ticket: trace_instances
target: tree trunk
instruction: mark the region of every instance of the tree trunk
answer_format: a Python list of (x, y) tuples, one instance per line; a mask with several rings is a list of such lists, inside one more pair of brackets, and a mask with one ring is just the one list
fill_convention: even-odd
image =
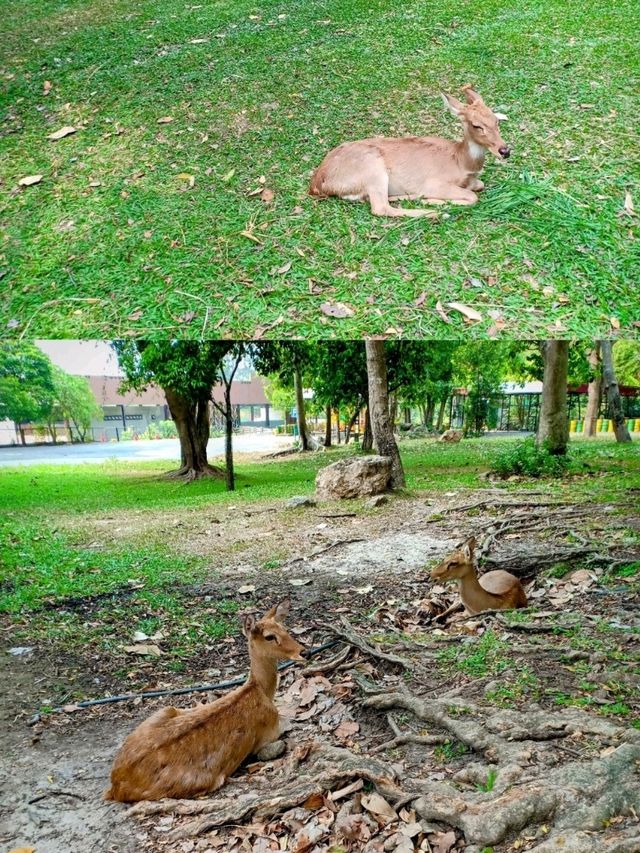
[(366, 350), (370, 416), (374, 443), (379, 454), (390, 457), (392, 461), (392, 468), (390, 486), (394, 489), (404, 488), (405, 483), (404, 473), (400, 456), (393, 432), (393, 426), (390, 416), (388, 393), (387, 372), (384, 342), (379, 340), (365, 340)]
[(631, 438), (622, 409), (619, 387), (615, 373), (612, 354), (613, 342), (609, 340), (602, 340), (600, 344), (602, 356), (603, 374), (604, 383), (609, 409), (613, 422), (616, 441), (622, 443), (631, 442)]
[(553, 455), (565, 455), (569, 438), (568, 426), (567, 399), (568, 355), (569, 347), (568, 341), (546, 341), (541, 344), (542, 353), (544, 358), (544, 372), (541, 410), (537, 438), (537, 445), (545, 444)]
[(225, 384), (225, 390), (224, 394), (225, 400), (225, 409), (224, 413), (225, 419), (225, 473), (226, 487), (227, 491), (235, 491), (235, 482), (233, 452), (233, 411), (231, 401), (231, 382)]
[(344, 443), (347, 444), (349, 443), (352, 431), (356, 421), (358, 419), (360, 412), (360, 407), (358, 406), (355, 410), (353, 414), (347, 423), (344, 434)]
[(438, 413), (436, 428), (438, 432), (441, 432), (443, 427), (444, 418), (446, 410), (447, 399), (446, 397), (440, 401), (440, 405)]
[(294, 372), (294, 384), (296, 397), (297, 419), (298, 429), (301, 445), (301, 449), (305, 451), (309, 450), (309, 441), (308, 437), (305, 413), (305, 406), (303, 394), (302, 381), (300, 370), (297, 367)]
[(331, 447), (332, 443), (332, 409), (330, 404), (327, 404), (325, 412), (326, 421), (325, 430), (325, 447)]
[(587, 357), (590, 367), (590, 379), (588, 387), (588, 400), (584, 425), (584, 435), (593, 437), (596, 433), (596, 427), (600, 405), (602, 390), (602, 367), (600, 353), (600, 342), (596, 341), (593, 348), (589, 353)]
[(371, 426), (371, 420), (368, 405), (365, 410), (364, 419), (364, 427), (361, 445), (363, 451), (367, 452), (371, 450), (373, 446), (373, 436)]
[(15, 422), (15, 428), (16, 432), (20, 437), (21, 444), (26, 447), (26, 439), (24, 430), (21, 424)]
[(209, 399), (201, 399), (194, 403), (190, 401), (170, 388), (163, 388), (171, 416), (175, 423), (180, 442), (181, 456), (181, 465), (179, 469), (168, 474), (172, 477), (181, 478), (188, 482), (206, 476), (212, 476), (220, 478), (224, 475), (220, 469), (209, 465), (207, 458), (207, 445), (209, 437), (210, 418)]
[(336, 407), (335, 411), (336, 427), (337, 440), (337, 444), (340, 445), (341, 443), (341, 439), (340, 416), (340, 409)]
[(389, 417), (392, 429), (394, 428), (397, 418), (398, 403), (397, 398), (397, 394), (394, 393), (389, 395)]

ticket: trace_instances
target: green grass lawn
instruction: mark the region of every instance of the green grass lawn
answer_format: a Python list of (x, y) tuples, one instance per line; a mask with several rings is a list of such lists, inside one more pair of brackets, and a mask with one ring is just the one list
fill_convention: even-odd
[[(486, 335), (492, 325), (503, 334), (601, 336), (618, 327), (627, 335), (638, 322), (638, 218), (624, 213), (625, 191), (637, 189), (639, 162), (635, 131), (639, 60), (636, 1), (531, 0), (526, 3), (407, 0), (253, 3), (240, 0), (195, 4), (166, 0), (104, 3), (93, 0), (0, 0), (4, 22), (0, 61), (0, 273), (3, 277), (0, 328), (34, 337), (78, 336), (103, 338), (128, 333), (251, 337), (257, 335)], [(510, 116), (502, 131), (515, 152), (507, 164), (487, 163), (485, 195), (474, 209), (448, 208), (439, 222), (372, 219), (367, 207), (333, 200), (317, 203), (306, 196), (308, 177), (328, 149), (343, 140), (377, 134), (458, 134), (457, 123), (441, 109), (440, 90), (456, 93), (467, 82), (474, 83), (490, 105)], [(482, 321), (468, 327), (454, 310), (447, 325), (436, 311), (436, 301), (461, 301), (482, 313)], [(324, 316), (321, 304), (344, 302), (353, 313), (341, 320)], [(79, 131), (55, 143), (45, 137), (67, 124)], [(39, 185), (17, 188), (19, 178), (42, 173)], [(263, 187), (274, 191), (272, 204), (251, 193)]]

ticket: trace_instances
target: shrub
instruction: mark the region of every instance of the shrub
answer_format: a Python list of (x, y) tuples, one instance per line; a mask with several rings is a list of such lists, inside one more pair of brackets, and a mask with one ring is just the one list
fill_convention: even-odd
[(174, 421), (169, 419), (157, 422), (157, 426), (160, 436), (163, 438), (173, 438), (177, 437), (177, 430)]
[(522, 442), (501, 452), (494, 461), (492, 467), (493, 472), (502, 478), (506, 478), (512, 475), (522, 475), (536, 478), (545, 477), (561, 477), (566, 471), (569, 463), (568, 456), (553, 455), (546, 444), (538, 446), (534, 438), (529, 438)]

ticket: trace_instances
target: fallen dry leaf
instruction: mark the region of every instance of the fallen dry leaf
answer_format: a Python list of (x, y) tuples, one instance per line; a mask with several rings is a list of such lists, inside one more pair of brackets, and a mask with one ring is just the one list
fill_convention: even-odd
[(468, 306), (462, 303), (456, 302), (447, 303), (447, 307), (460, 312), (465, 317), (465, 321), (472, 322), (482, 321), (482, 314), (475, 309)]
[(124, 647), (124, 651), (134, 654), (144, 656), (150, 655), (153, 656), (162, 656), (162, 651), (156, 644), (139, 644), (137, 645)]
[(614, 316), (610, 317), (610, 323), (613, 329), (619, 330), (621, 328), (621, 324), (620, 321), (617, 317)]
[(380, 823), (386, 824), (399, 819), (397, 813), (392, 807), (381, 795), (376, 792), (363, 795), (361, 801), (363, 807), (373, 815), (376, 820)]
[(430, 837), (433, 853), (450, 853), (451, 849), (456, 843), (456, 837), (455, 832), (451, 831), (445, 833), (437, 833), (434, 839)]
[(236, 591), (240, 594), (247, 594), (251, 592), (255, 591), (256, 587), (252, 584), (247, 584), (242, 586)]
[(38, 175), (25, 176), (18, 181), (18, 185), (26, 187), (34, 185), (39, 183), (42, 181), (43, 175), (42, 174)]
[(45, 96), (49, 94), (52, 88), (52, 84), (50, 80), (46, 80), (44, 81), (43, 90), (43, 95), (46, 95)]
[(436, 310), (439, 315), (444, 322), (448, 324), (452, 322), (449, 317), (445, 311), (442, 303), (438, 300), (436, 304)]
[(274, 270), (274, 274), (282, 275), (286, 274), (292, 267), (292, 263), (293, 262), (289, 261)]
[(260, 193), (260, 198), (265, 204), (269, 204), (273, 202), (275, 195), (274, 191), (268, 188), (264, 188)]
[(341, 302), (334, 303), (326, 302), (320, 305), (320, 309), (325, 315), (339, 319), (353, 316), (355, 312), (352, 308)]
[(77, 132), (76, 128), (72, 126), (65, 126), (57, 131), (49, 134), (46, 138), (52, 141), (57, 141)]
[(426, 299), (427, 295), (427, 291), (423, 291), (418, 298), (414, 301), (414, 305), (417, 307), (421, 307), (424, 303)]
[(360, 729), (359, 723), (354, 721), (344, 720), (338, 725), (334, 731), (334, 735), (340, 739), (345, 740), (351, 737), (359, 731)]
[(189, 173), (181, 172), (176, 175), (177, 179), (188, 183), (189, 187), (193, 187), (195, 184), (195, 176)]
[(158, 119), (157, 120), (157, 124), (168, 124), (174, 121), (173, 117), (169, 116), (165, 116)]
[(132, 321), (136, 321), (140, 319), (143, 315), (143, 311), (141, 309), (137, 309), (128, 316), (128, 319)]
[(625, 194), (624, 204), (622, 213), (629, 216), (635, 216), (637, 215), (635, 211), (632, 196), (630, 191), (626, 191)]

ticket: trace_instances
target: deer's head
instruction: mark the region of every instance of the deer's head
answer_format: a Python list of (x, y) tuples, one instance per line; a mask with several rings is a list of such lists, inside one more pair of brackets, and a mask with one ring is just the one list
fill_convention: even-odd
[(476, 543), (475, 537), (471, 537), (450, 554), (444, 558), (442, 562), (431, 570), (431, 577), (435, 580), (448, 580), (461, 578), (475, 571), (474, 566), (474, 551)]
[(264, 659), (275, 661), (288, 659), (299, 661), (305, 660), (302, 654), (305, 650), (303, 646), (291, 637), (282, 623), (289, 611), (290, 602), (288, 598), (281, 601), (273, 607), (258, 620), (252, 615), (245, 616), (243, 623), (243, 632), (248, 641), (251, 654)]
[(494, 113), (484, 102), (480, 95), (468, 85), (462, 88), (466, 99), (466, 104), (451, 96), (443, 94), (443, 99), (448, 109), (462, 121), (467, 136), (480, 147), (491, 151), (494, 155), (502, 159), (506, 159), (510, 156), (511, 151), (502, 138), (499, 128), (499, 121), (507, 117), (500, 114)]

